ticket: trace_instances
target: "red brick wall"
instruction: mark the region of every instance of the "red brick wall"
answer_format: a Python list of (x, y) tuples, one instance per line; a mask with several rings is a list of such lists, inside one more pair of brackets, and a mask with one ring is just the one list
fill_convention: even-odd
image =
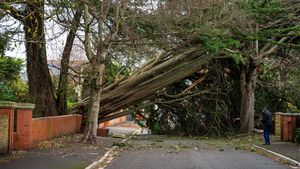
[(38, 118), (33, 118), (32, 121), (32, 143), (34, 144), (51, 138), (68, 134), (73, 133), (79, 133), (80, 131), (82, 116), (80, 115), (67, 115), (63, 116), (57, 116)]
[[(12, 149), (19, 150), (27, 150), (31, 148), (33, 144), (45, 140), (55, 137), (67, 134), (76, 133), (80, 132), (82, 117), (81, 115), (74, 115), (56, 116), (41, 118), (32, 118), (32, 110), (34, 106), (27, 104), (20, 104), (9, 102), (3, 102), (0, 106), (0, 114), (7, 116), (9, 120), (8, 124), (9, 124), (7, 128), (9, 136), (9, 153), (11, 153)], [(16, 128), (16, 132), (13, 132), (14, 126), (14, 110), (17, 110), (16, 125), (15, 123)], [(3, 130), (5, 127), (0, 126)], [(3, 135), (4, 132), (0, 131)]]
[(127, 116), (123, 116), (112, 120), (107, 121), (99, 124), (99, 128), (107, 127), (119, 124), (127, 121)]
[(32, 144), (32, 110), (30, 109), (18, 109), (17, 112), (17, 117), (16, 132), (14, 135), (14, 144), (13, 146), (15, 150), (27, 150), (31, 148)]
[(294, 141), (295, 136), (296, 122), (296, 116), (283, 115), (281, 116), (282, 130), (282, 135), (281, 139), (284, 141)]

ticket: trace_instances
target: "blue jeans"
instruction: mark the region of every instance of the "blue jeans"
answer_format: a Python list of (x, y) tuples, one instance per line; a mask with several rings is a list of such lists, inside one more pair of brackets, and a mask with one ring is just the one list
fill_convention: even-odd
[(271, 126), (264, 126), (264, 136), (265, 144), (270, 144), (270, 136), (269, 138)]

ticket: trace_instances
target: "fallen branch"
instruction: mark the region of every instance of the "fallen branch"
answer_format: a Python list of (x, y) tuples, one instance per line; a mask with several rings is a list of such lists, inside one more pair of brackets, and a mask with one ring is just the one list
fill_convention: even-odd
[[(154, 59), (145, 64), (146, 68), (142, 67), (133, 74), (126, 78), (119, 80), (112, 85), (104, 88), (102, 92), (102, 97), (100, 103), (101, 103), (99, 117), (99, 122), (103, 122), (103, 119), (108, 120), (132, 113), (130, 112), (121, 112), (119, 111), (136, 103), (140, 103), (145, 100), (158, 91), (193, 74), (201, 69), (206, 64), (214, 58), (211, 54), (207, 54), (205, 49), (199, 47), (190, 47), (180, 48), (180, 50), (169, 51)], [(72, 113), (78, 113), (82, 114), (88, 110), (88, 98), (85, 99), (73, 109)], [(193, 83), (191, 88), (198, 84), (205, 79), (200, 79)], [(116, 114), (115, 112), (120, 112)]]

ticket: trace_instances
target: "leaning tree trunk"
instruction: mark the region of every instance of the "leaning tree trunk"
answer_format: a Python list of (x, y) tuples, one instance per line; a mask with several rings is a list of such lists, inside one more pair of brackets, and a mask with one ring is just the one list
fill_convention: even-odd
[(41, 1), (31, 2), (27, 2), (26, 9), (27, 14), (24, 23), (24, 28), (26, 43), (27, 65), (27, 71), (29, 87), (29, 92), (36, 106), (34, 112), (36, 115), (45, 116), (56, 115), (57, 111), (55, 99), (53, 91), (53, 86), (47, 63), (46, 46), (45, 36), (44, 31), (44, 1), (42, 0)]
[(242, 133), (252, 133), (254, 128), (254, 117), (255, 109), (254, 111), (255, 95), (255, 89), (257, 77), (257, 67), (255, 66), (249, 66), (248, 70), (246, 70), (245, 66), (242, 66), (241, 69), (240, 76), (241, 96), (241, 101), (240, 120), (241, 124), (240, 131)]
[(81, 10), (77, 10), (75, 16), (74, 16), (70, 31), (67, 37), (65, 46), (63, 52), (62, 56), (61, 65), (60, 75), (58, 88), (57, 95), (57, 106), (59, 114), (62, 115), (67, 114), (67, 101), (68, 81), (68, 75), (70, 56), (73, 44), (76, 34), (76, 32), (80, 23), (81, 13), (82, 13)]

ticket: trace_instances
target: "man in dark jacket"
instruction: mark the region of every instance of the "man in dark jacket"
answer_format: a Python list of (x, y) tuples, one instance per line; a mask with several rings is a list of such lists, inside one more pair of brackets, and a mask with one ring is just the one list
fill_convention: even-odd
[(272, 113), (265, 108), (264, 107), (263, 113), (263, 117), (262, 121), (264, 128), (264, 137), (265, 143), (266, 145), (270, 145), (270, 136), (269, 138), (271, 128), (272, 126)]

